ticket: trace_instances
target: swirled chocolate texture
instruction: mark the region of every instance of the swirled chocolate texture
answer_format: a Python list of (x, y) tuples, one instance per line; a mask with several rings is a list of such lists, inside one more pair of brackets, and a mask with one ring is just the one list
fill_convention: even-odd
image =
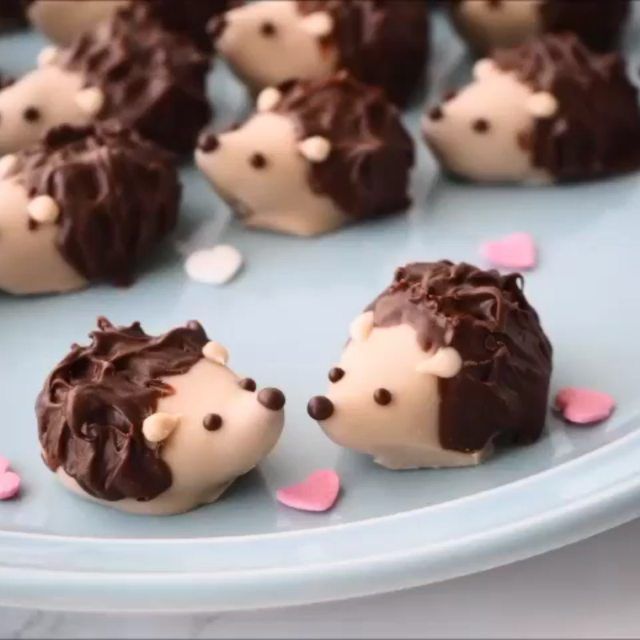
[(63, 258), (89, 281), (107, 281), (119, 286), (129, 285), (133, 280), (136, 267), (176, 224), (181, 194), (181, 188), (172, 158), (157, 146), (112, 122), (94, 127), (76, 128), (65, 125), (51, 130), (41, 143), (17, 154), (17, 162), (12, 174), (25, 185), (30, 197), (50, 195), (61, 210), (57, 223), (56, 245)]
[(239, 0), (143, 0), (148, 3), (149, 9), (152, 15), (166, 30), (182, 34), (187, 37), (198, 47), (204, 51), (211, 52), (212, 48), (211, 40), (206, 31), (206, 24), (214, 17), (220, 15), (239, 4)]
[(484, 271), (467, 264), (442, 261), (433, 263), (417, 263), (398, 269), (391, 285), (368, 309), (374, 313), (375, 327), (388, 327), (405, 324), (415, 328), (418, 343), (425, 351), (445, 346), (454, 347), (464, 361), (461, 371), (452, 379), (440, 379), (440, 442), (444, 448), (464, 452), (481, 451), (489, 442), (527, 444), (538, 439), (544, 427), (547, 408), (552, 361), (552, 348), (542, 328), (537, 314), (523, 295), (521, 275), (501, 275), (495, 271)]
[(541, 3), (540, 12), (545, 31), (556, 33), (570, 31), (578, 35), (583, 42), (593, 50), (602, 51), (607, 51), (615, 48), (618, 43), (622, 29), (629, 17), (631, 5), (630, 0), (581, 0), (577, 2), (573, 0), (547, 0)]
[(581, 180), (635, 170), (640, 166), (640, 107), (638, 101), (638, 92), (628, 79), (624, 59), (618, 54), (599, 55), (590, 51), (572, 34), (548, 34), (535, 39), (520, 47), (495, 51), (493, 61), (504, 71), (512, 72), (535, 91), (549, 92), (557, 99), (559, 109), (552, 117), (536, 119), (530, 145), (534, 166), (545, 170), (561, 181)]
[(389, 98), (401, 106), (406, 105), (425, 79), (429, 45), (429, 22), (428, 3), (424, 0), (351, 0), (347, 2), (340, 0), (298, 0), (299, 11), (304, 15), (318, 11), (330, 12), (335, 25), (333, 34), (325, 40), (323, 44), (338, 47), (340, 66), (347, 69), (356, 77), (366, 83), (384, 88)]
[(86, 85), (100, 88), (105, 96), (104, 104), (98, 115), (99, 119), (116, 119), (168, 150), (183, 155), (193, 151), (199, 131), (211, 120), (212, 111), (206, 95), (206, 78), (209, 68), (209, 58), (185, 36), (166, 31), (152, 15), (145, 3), (135, 3), (129, 8), (120, 10), (114, 17), (81, 36), (68, 48), (61, 51), (55, 63), (68, 70), (79, 73), (86, 79)]
[(398, 110), (387, 99), (381, 89), (365, 85), (344, 72), (340, 72), (327, 80), (290, 82), (280, 86), (284, 97), (273, 111), (294, 119), (301, 139), (320, 135), (330, 141), (332, 148), (329, 158), (323, 162), (310, 164), (310, 186), (315, 193), (330, 197), (340, 209), (350, 217), (358, 219), (380, 216), (403, 210), (410, 206), (409, 187), (410, 174), (416, 156), (413, 140), (402, 124)]
[(208, 339), (203, 329), (196, 321), (157, 337), (148, 336), (137, 322), (127, 327), (116, 327), (104, 318), (99, 318), (97, 330), (91, 333), (91, 345), (85, 346), (73, 345), (70, 352), (54, 369), (47, 379), (36, 403), (39, 437), (45, 463), (54, 472), (61, 468), (90, 495), (103, 500), (114, 501), (130, 498), (141, 501), (152, 500), (172, 485), (171, 471), (161, 457), (161, 445), (153, 445), (145, 440), (142, 429), (144, 419), (155, 412), (159, 398), (173, 394), (172, 388), (161, 381), (164, 377), (185, 374), (202, 358), (202, 348)]
[[(540, 26), (540, 33), (558, 33), (571, 32), (577, 35), (590, 49), (603, 52), (615, 49), (618, 44), (625, 25), (630, 18), (631, 0), (541, 0), (538, 7)], [(460, 5), (464, 2), (485, 2), (498, 12), (504, 4), (515, 0), (450, 0), (449, 7), (455, 25), (464, 37), (469, 38), (474, 45), (472, 35), (460, 18)]]

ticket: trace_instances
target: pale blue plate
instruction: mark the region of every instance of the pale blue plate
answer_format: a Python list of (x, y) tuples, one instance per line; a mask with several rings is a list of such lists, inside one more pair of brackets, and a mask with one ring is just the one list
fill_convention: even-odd
[[(12, 460), (25, 482), (19, 501), (0, 503), (0, 604), (80, 610), (215, 610), (263, 607), (351, 597), (424, 584), (493, 567), (555, 548), (607, 529), (640, 514), (640, 367), (638, 274), (640, 266), (640, 175), (595, 184), (549, 189), (488, 188), (460, 185), (436, 177), (431, 159), (422, 150), (416, 188), (417, 208), (407, 216), (359, 226), (316, 240), (294, 239), (227, 226), (227, 214), (198, 173), (186, 168), (184, 214), (176, 242), (149, 266), (136, 285), (125, 291), (101, 286), (70, 296), (21, 299), (0, 296), (0, 385), (3, 413), (0, 428), (0, 452)], [(584, 385), (612, 393), (620, 405), (611, 420), (595, 428), (569, 428), (550, 416), (548, 433), (537, 445), (506, 453), (475, 469), (394, 473), (378, 468), (369, 460), (341, 450), (328, 441), (304, 410), (309, 397), (324, 390), (326, 371), (339, 355), (349, 321), (387, 284), (396, 265), (412, 260), (449, 259), (479, 261), (478, 244), (513, 231), (533, 232), (541, 248), (541, 267), (527, 277), (527, 294), (538, 309), (556, 349), (553, 391), (564, 385)], [(160, 519), (129, 516), (81, 501), (60, 488), (40, 460), (32, 403), (45, 376), (71, 343), (85, 337), (100, 313), (121, 324), (137, 320), (154, 333), (194, 318), (203, 321), (211, 336), (229, 346), (233, 368), (286, 390), (288, 411), (285, 437), (260, 470), (245, 478), (219, 503), (184, 516)], [(275, 503), (274, 490), (324, 467), (335, 467), (343, 477), (344, 495), (332, 513), (311, 515), (293, 511)], [(222, 231), (224, 240), (240, 248), (248, 263), (242, 275), (223, 289), (189, 282), (182, 269), (183, 256), (195, 248), (210, 245)], [(0, 39), (0, 63), (11, 72), (29, 68), (41, 43), (35, 36), (21, 35)], [(457, 72), (460, 50), (440, 28), (433, 74), (437, 91)], [(221, 73), (215, 80), (220, 122), (229, 122), (242, 102), (242, 92)]]

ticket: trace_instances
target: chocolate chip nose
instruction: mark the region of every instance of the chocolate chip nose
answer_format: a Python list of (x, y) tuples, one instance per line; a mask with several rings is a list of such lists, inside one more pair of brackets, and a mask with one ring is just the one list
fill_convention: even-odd
[(219, 138), (211, 132), (206, 132), (201, 134), (198, 140), (198, 149), (206, 153), (210, 153), (214, 151), (219, 148), (220, 144)]
[(309, 401), (307, 408), (308, 414), (315, 420), (322, 421), (331, 417), (334, 412), (334, 406), (331, 400), (324, 396), (316, 396)]
[(225, 16), (216, 16), (210, 20), (207, 26), (207, 32), (210, 37), (215, 41), (219, 39), (222, 36), (228, 25), (228, 21)]
[(284, 407), (286, 399), (283, 393), (279, 389), (273, 388), (265, 388), (259, 392), (258, 397), (257, 395), (258, 402), (266, 408), (272, 411), (279, 411)]

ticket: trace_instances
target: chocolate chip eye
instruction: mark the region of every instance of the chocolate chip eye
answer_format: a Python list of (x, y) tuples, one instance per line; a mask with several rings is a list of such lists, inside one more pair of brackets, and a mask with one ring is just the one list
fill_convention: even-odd
[(41, 116), (40, 111), (35, 107), (30, 106), (26, 108), (23, 113), (23, 118), (28, 122), (35, 122), (39, 120)]
[(223, 421), (220, 415), (216, 414), (207, 414), (203, 420), (203, 424), (204, 428), (208, 431), (217, 431), (222, 427)]
[(276, 35), (277, 29), (275, 25), (271, 22), (264, 22), (260, 28), (260, 33), (265, 37), (272, 37)]
[(374, 393), (374, 401), (381, 406), (385, 406), (391, 403), (392, 399), (392, 394), (388, 390), (384, 388), (379, 388)]
[(490, 128), (490, 123), (485, 119), (481, 118), (474, 121), (472, 125), (473, 130), (478, 133), (486, 133)]
[(335, 367), (330, 370), (328, 376), (331, 383), (336, 383), (342, 379), (345, 375), (345, 371), (339, 367)]
[(254, 392), (255, 391), (257, 387), (256, 383), (253, 379), (249, 378), (246, 378), (239, 381), (239, 385), (242, 389), (250, 392)]
[(263, 154), (259, 153), (254, 153), (250, 159), (250, 163), (252, 167), (258, 170), (264, 169), (268, 163), (266, 158)]
[(436, 121), (440, 120), (444, 117), (444, 113), (441, 107), (439, 106), (435, 106), (429, 113), (429, 117), (431, 120)]

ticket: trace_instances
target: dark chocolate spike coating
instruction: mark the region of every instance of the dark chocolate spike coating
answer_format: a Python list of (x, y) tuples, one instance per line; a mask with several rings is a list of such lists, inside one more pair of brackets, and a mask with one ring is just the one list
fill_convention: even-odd
[(165, 235), (173, 229), (176, 223), (181, 195), (181, 188), (172, 158), (164, 151), (130, 131), (111, 122), (95, 127), (76, 128), (64, 125), (50, 130), (41, 143), (16, 154), (17, 161), (14, 171), (31, 196), (50, 195), (60, 208), (60, 217), (57, 223), (56, 245), (64, 259), (89, 281), (107, 281), (121, 286), (132, 283), (137, 265)]
[(558, 101), (558, 111), (552, 117), (536, 119), (532, 139), (532, 159), (535, 166), (548, 172), (559, 181), (581, 180), (635, 170), (640, 166), (640, 109), (637, 90), (628, 79), (624, 59), (618, 54), (598, 55), (590, 51), (572, 34), (549, 34), (533, 40), (520, 47), (495, 51), (492, 59), (501, 70), (514, 73), (535, 91), (549, 92)]
[(199, 133), (211, 119), (212, 111), (207, 98), (205, 83), (210, 64), (207, 56), (186, 37), (179, 34), (166, 31), (152, 15), (146, 3), (134, 2), (130, 8), (121, 10), (109, 20), (77, 38), (70, 47), (61, 51), (55, 62), (64, 68), (79, 73), (84, 77), (88, 86), (100, 88), (104, 95), (104, 104), (98, 116), (101, 120), (114, 118), (165, 148), (180, 155), (192, 153)]
[(298, 0), (299, 11), (305, 15), (318, 11), (325, 11), (331, 14), (335, 26), (334, 33), (326, 39), (325, 44), (337, 47), (341, 66), (365, 83), (383, 88), (390, 100), (401, 106), (405, 106), (425, 79), (427, 58), (429, 51), (429, 13), (427, 0), (316, 0)]
[(187, 373), (202, 357), (202, 348), (209, 340), (199, 323), (175, 329), (159, 337), (152, 337), (144, 333), (138, 322), (126, 327), (116, 327), (101, 317), (89, 347), (74, 346), (71, 351), (55, 368), (46, 381), (36, 403), (40, 442), (46, 463), (53, 472), (61, 468), (92, 496), (111, 502), (127, 498), (145, 501), (153, 499), (169, 488), (172, 482), (171, 471), (161, 457), (158, 446), (147, 443), (142, 432), (143, 420), (156, 411), (159, 399), (173, 392), (160, 378)]
[(517, 274), (501, 275), (495, 271), (483, 271), (470, 265), (443, 261), (434, 263), (415, 263), (397, 270), (392, 285), (366, 310), (373, 311), (375, 327), (388, 327), (405, 324), (415, 328), (418, 343), (425, 351), (435, 347), (451, 346), (458, 351), (463, 361), (462, 371), (452, 378), (439, 380), (441, 402), (439, 431), (441, 445), (446, 449), (468, 452), (481, 450), (492, 441), (530, 443), (539, 438), (545, 424), (552, 362), (552, 348), (540, 324), (538, 315), (526, 300), (521, 287), (521, 276)]
[(166, 30), (177, 33), (187, 37), (198, 47), (206, 52), (211, 52), (212, 48), (211, 38), (207, 33), (207, 23), (216, 16), (221, 16), (224, 12), (241, 3), (237, 0), (142, 0), (147, 3), (151, 14)]
[(630, 15), (631, 4), (629, 0), (581, 0), (577, 2), (573, 0), (547, 0), (541, 3), (540, 11), (545, 31), (556, 33), (570, 31), (578, 35), (583, 42), (592, 49), (598, 51), (607, 51), (615, 48), (619, 41), (622, 29)]
[(349, 217), (357, 219), (375, 217), (405, 210), (410, 205), (409, 188), (410, 175), (415, 159), (415, 149), (413, 140), (402, 124), (398, 111), (384, 96), (381, 90), (364, 85), (343, 71), (328, 79), (287, 83), (280, 86), (283, 96), (274, 111), (292, 118), (298, 129), (300, 139), (316, 136), (325, 137), (331, 144), (331, 153), (327, 161), (310, 164), (309, 171), (310, 186), (316, 194), (327, 196)]

